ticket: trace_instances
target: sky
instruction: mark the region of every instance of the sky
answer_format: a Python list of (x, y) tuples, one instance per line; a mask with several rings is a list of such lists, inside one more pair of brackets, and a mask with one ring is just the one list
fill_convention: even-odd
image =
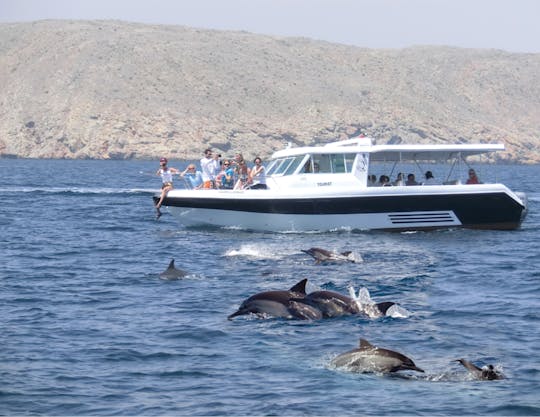
[(17, 22), (47, 19), (111, 19), (144, 23), (181, 25), (200, 28), (227, 30), (240, 30), (255, 33), (279, 36), (298, 36), (350, 45), (372, 48), (401, 48), (418, 45), (444, 45), (471, 48), (503, 49), (512, 52), (525, 52), (540, 53), (540, 0), (192, 0), (0, 0), (0, 22)]

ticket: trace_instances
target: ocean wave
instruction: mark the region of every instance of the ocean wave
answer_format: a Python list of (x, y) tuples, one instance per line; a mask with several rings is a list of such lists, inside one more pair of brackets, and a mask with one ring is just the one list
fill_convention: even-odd
[(24, 186), (20, 187), (0, 187), (0, 193), (9, 194), (27, 193), (46, 194), (58, 194), (62, 195), (71, 194), (83, 194), (81, 195), (98, 194), (108, 195), (115, 194), (154, 194), (160, 191), (157, 189), (121, 188), (95, 187), (39, 187)]

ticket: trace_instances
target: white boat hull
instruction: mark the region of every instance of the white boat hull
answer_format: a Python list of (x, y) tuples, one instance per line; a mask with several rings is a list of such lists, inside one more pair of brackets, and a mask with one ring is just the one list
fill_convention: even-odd
[(354, 214), (324, 214), (318, 215), (253, 213), (238, 211), (221, 210), (198, 208), (188, 208), (170, 207), (171, 214), (178, 218), (183, 225), (188, 227), (209, 226), (221, 228), (242, 229), (257, 231), (284, 232), (318, 232), (342, 230), (372, 230), (381, 229), (385, 230), (396, 229), (401, 230), (454, 227), (459, 227), (463, 225), (452, 211), (388, 213)]

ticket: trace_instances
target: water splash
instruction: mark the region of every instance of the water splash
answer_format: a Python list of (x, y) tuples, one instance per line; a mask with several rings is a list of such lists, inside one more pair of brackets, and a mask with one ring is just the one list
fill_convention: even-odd
[(358, 291), (357, 295), (353, 286), (349, 286), (348, 290), (350, 296), (355, 302), (360, 312), (371, 318), (379, 318), (385, 316), (395, 318), (408, 318), (411, 313), (404, 308), (396, 304), (392, 305), (383, 315), (379, 309), (376, 302), (371, 297), (369, 291), (366, 287), (361, 287)]

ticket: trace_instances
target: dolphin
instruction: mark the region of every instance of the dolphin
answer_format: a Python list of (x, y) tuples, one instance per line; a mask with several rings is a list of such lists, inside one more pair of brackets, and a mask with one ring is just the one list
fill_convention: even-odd
[(342, 252), (341, 254), (324, 249), (315, 247), (305, 250), (300, 250), (303, 252), (310, 255), (315, 259), (315, 263), (319, 264), (323, 262), (332, 262), (341, 261), (350, 262), (354, 263), (360, 260), (361, 262), (361, 258), (359, 259), (350, 251)]
[(336, 367), (340, 367), (353, 372), (364, 373), (389, 373), (404, 370), (411, 370), (420, 372), (424, 372), (422, 369), (418, 368), (411, 359), (400, 353), (388, 349), (380, 348), (370, 344), (367, 340), (361, 338), (359, 348), (340, 354), (331, 361), (331, 364)]
[(252, 313), (262, 317), (268, 317), (308, 319), (317, 319), (322, 318), (322, 313), (317, 309), (307, 304), (302, 303), (302, 299), (306, 296), (306, 288), (307, 279), (303, 279), (288, 290), (281, 290), (262, 292), (254, 295), (245, 300), (236, 312), (228, 316), (229, 321), (236, 316), (245, 315)]
[(310, 293), (300, 300), (301, 302), (316, 308), (321, 312), (323, 317), (327, 318), (340, 317), (338, 316), (358, 314), (360, 311), (356, 302), (352, 298), (333, 291), (323, 290)]
[(172, 259), (169, 264), (168, 268), (164, 271), (159, 274), (160, 278), (163, 279), (168, 280), (172, 280), (182, 278), (189, 274), (187, 272), (180, 269), (177, 269), (174, 264), (174, 259)]
[(475, 378), (481, 380), (495, 380), (504, 379), (504, 376), (499, 372), (495, 370), (494, 366), (490, 364), (486, 365), (481, 368), (466, 360), (462, 358), (455, 360), (460, 363), (467, 369), (468, 369)]

